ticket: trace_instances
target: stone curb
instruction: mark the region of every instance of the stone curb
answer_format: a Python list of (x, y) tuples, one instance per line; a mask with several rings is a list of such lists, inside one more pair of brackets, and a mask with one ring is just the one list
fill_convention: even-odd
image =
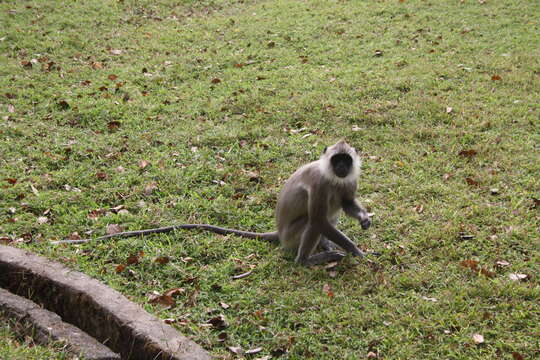
[(81, 330), (70, 324), (63, 322), (57, 314), (41, 308), (33, 302), (25, 298), (13, 294), (6, 290), (0, 288), (0, 317), (8, 316), (7, 317), (16, 321), (15, 327), (15, 331), (24, 334), (30, 334), (36, 343), (47, 344), (54, 341), (60, 341), (66, 344), (70, 352), (80, 355), (89, 360), (120, 360), (120, 356), (114, 353), (105, 346)]
[(65, 321), (76, 326), (120, 354), (123, 359), (145, 360), (149, 359), (162, 360), (204, 360), (211, 359), (210, 355), (198, 345), (180, 334), (174, 329), (157, 318), (151, 315), (116, 291), (82, 273), (71, 270), (62, 265), (27, 251), (12, 247), (0, 245), (0, 286), (36, 302), (47, 309), (56, 313)]

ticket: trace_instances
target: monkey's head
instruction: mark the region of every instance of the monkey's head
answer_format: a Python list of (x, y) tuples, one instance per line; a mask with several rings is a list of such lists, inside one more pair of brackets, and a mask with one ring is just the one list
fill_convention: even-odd
[(348, 144), (343, 139), (337, 143), (329, 147), (325, 148), (321, 157), (322, 174), (329, 179), (339, 183), (353, 181), (357, 179), (360, 173), (361, 161), (355, 149)]

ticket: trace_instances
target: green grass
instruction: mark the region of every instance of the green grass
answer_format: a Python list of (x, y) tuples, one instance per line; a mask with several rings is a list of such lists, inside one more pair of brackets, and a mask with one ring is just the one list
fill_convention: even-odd
[[(325, 1), (141, 1), (25, 1), (0, 3), (0, 167), (0, 236), (104, 281), (161, 318), (177, 318), (176, 327), (219, 358), (236, 358), (226, 346), (264, 349), (253, 358), (271, 355), (287, 359), (365, 359), (370, 351), (385, 359), (511, 359), (513, 352), (529, 359), (540, 356), (539, 211), (533, 199), (540, 199), (540, 105), (540, 2), (531, 1)], [(377, 266), (349, 258), (337, 267), (337, 277), (322, 268), (305, 269), (295, 264), (292, 256), (267, 243), (198, 232), (187, 232), (79, 246), (51, 247), (47, 241), (67, 238), (71, 233), (103, 235), (108, 224), (119, 224), (130, 230), (187, 222), (201, 222), (265, 232), (274, 228), (273, 209), (282, 183), (299, 165), (316, 159), (323, 148), (344, 137), (361, 151), (365, 159), (358, 197), (375, 214), (373, 226), (366, 232), (348, 218), (339, 226), (362, 247), (383, 252)], [(184, 287), (175, 307), (169, 309), (147, 303), (149, 293)], [(225, 343), (218, 342), (219, 331), (202, 325), (217, 313), (224, 314), (229, 324)], [(496, 274), (492, 279), (461, 267), (459, 262), (472, 259)], [(115, 267), (137, 251), (145, 251), (140, 263), (116, 274)], [(152, 260), (161, 255), (171, 256), (171, 263), (161, 266)], [(230, 276), (253, 269), (248, 278), (233, 281)], [(529, 275), (525, 281), (510, 281), (511, 272)], [(471, 335), (482, 334), (486, 342), (476, 345)], [(95, 220), (87, 215), (97, 209), (106, 209)], [(121, 205), (129, 212), (123, 215), (109, 209)], [(469, 149), (477, 152), (469, 158), (458, 154)], [(495, 267), (499, 260), (510, 262), (510, 267)], [(325, 283), (331, 286), (333, 298), (322, 289)], [(21, 65), (36, 58), (32, 68)], [(141, 170), (142, 159), (151, 164)], [(220, 301), (231, 306), (222, 310)]]
[(2, 325), (0, 325), (0, 359), (11, 360), (32, 360), (55, 359), (61, 360), (74, 359), (64, 348), (64, 345), (60, 343), (52, 343), (46, 346), (41, 345), (37, 345), (29, 335), (23, 337), (14, 329), (15, 323), (2, 317), (0, 317), (2, 321)]

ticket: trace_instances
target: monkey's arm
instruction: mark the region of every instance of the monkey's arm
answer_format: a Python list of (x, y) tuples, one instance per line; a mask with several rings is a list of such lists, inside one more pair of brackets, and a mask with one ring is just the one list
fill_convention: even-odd
[(360, 205), (356, 199), (352, 198), (353, 199), (344, 199), (342, 203), (342, 207), (344, 211), (347, 215), (356, 219), (359, 221), (363, 229), (365, 230), (369, 228), (371, 224), (371, 220), (368, 215), (367, 211)]

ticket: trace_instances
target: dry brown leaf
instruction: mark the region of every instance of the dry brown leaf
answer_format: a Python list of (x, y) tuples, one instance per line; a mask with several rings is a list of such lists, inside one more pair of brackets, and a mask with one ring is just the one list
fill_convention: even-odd
[(211, 324), (214, 328), (219, 329), (223, 329), (229, 326), (224, 315), (221, 314), (208, 320), (207, 323)]
[(149, 162), (145, 160), (140, 160), (138, 163), (138, 165), (141, 170), (145, 169), (149, 164), (150, 166), (150, 162)]
[(158, 187), (156, 182), (152, 182), (148, 184), (147, 184), (144, 189), (144, 194), (147, 195), (151, 195)]
[(167, 256), (163, 256), (155, 259), (155, 262), (161, 265), (164, 265), (170, 262), (170, 258)]
[(212, 84), (217, 84), (221, 82), (221, 79), (217, 78), (213, 78), (211, 81)]
[(468, 268), (474, 271), (478, 271), (478, 261), (469, 259), (470, 260), (464, 260), (460, 262), (460, 265), (463, 267)]
[(48, 222), (48, 218), (44, 216), (41, 216), (37, 218), (37, 222), (40, 224), (44, 224)]
[(498, 81), (502, 79), (501, 76), (497, 75), (492, 75), (491, 80), (496, 81)]
[(334, 296), (334, 294), (332, 290), (331, 291), (331, 286), (328, 284), (324, 284), (323, 287), (323, 292), (325, 292), (326, 293), (328, 297), (333, 298)]
[(120, 225), (116, 224), (108, 224), (107, 227), (106, 231), (107, 235), (111, 235), (119, 233), (123, 231), (123, 229)]
[(175, 305), (175, 301), (171, 296), (163, 295), (158, 295), (152, 294), (149, 299), (149, 303), (154, 304), (158, 304), (171, 307)]
[(110, 121), (107, 125), (108, 130), (111, 132), (118, 130), (121, 124), (119, 121)]
[(476, 155), (477, 153), (477, 151), (473, 149), (468, 149), (470, 150), (463, 150), (458, 153), (459, 156), (466, 157), (470, 158)]
[(133, 255), (131, 255), (127, 258), (126, 263), (128, 265), (134, 265), (139, 263), (139, 256), (135, 254)]
[(469, 177), (465, 178), (465, 179), (468, 185), (473, 186), (478, 186), (479, 184), (479, 182), (470, 177)]
[(109, 76), (108, 74), (108, 79), (112, 81), (116, 80), (118, 77), (118, 76), (114, 74), (110, 74)]
[(228, 334), (226, 332), (222, 332), (218, 334), (217, 339), (219, 342), (223, 342), (227, 340), (228, 338)]

